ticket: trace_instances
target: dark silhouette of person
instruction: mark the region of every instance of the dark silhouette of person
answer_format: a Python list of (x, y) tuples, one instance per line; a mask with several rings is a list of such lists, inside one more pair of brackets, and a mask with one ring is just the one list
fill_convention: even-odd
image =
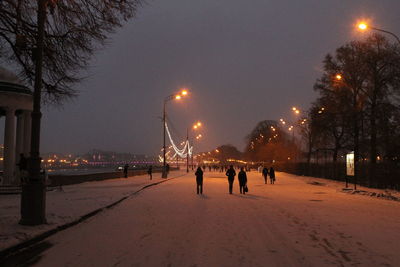
[(244, 172), (244, 167), (241, 167), (239, 174), (238, 172), (238, 177), (240, 192), (240, 194), (245, 194), (245, 189), (247, 182), (247, 175), (245, 171)]
[(264, 178), (265, 184), (267, 184), (267, 180), (269, 172), (268, 173), (268, 168), (266, 167), (265, 166), (262, 170), (262, 174)]
[(150, 178), (151, 181), (152, 179), (152, 165), (150, 165), (147, 172)]
[(271, 184), (274, 184), (275, 180), (275, 172), (272, 166), (269, 171), (270, 181)]
[(202, 194), (203, 190), (203, 172), (201, 168), (202, 167), (198, 167), (195, 173), (196, 178), (197, 190), (197, 194)]
[(226, 176), (228, 177), (229, 189), (229, 194), (233, 194), (232, 193), (234, 178), (236, 175), (236, 173), (233, 167), (233, 165), (230, 165), (230, 167), (226, 172)]
[(125, 164), (123, 169), (124, 177), (127, 178), (128, 178), (128, 171), (129, 165), (127, 164)]

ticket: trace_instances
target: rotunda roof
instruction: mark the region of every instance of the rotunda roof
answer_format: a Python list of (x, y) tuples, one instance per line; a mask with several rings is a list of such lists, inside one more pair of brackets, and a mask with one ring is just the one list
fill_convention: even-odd
[(16, 75), (12, 72), (2, 67), (0, 67), (0, 92), (9, 92), (27, 94), (32, 94), (32, 91), (21, 82), (17, 75)]

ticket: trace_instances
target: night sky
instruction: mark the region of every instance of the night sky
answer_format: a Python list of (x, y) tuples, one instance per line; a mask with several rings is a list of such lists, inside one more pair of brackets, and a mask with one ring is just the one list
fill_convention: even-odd
[[(254, 0), (250, 1), (228, 0), (204, 0), (198, 1), (176, 0), (150, 0), (139, 12), (136, 19), (131, 20), (114, 34), (105, 48), (98, 52), (92, 62), (87, 79), (79, 85), (80, 96), (61, 107), (47, 107), (44, 111), (42, 137), (42, 152), (85, 152), (93, 148), (142, 154), (156, 155), (160, 150), (162, 143), (162, 126), (161, 119), (163, 98), (185, 86), (190, 89), (190, 97), (179, 102), (169, 102), (167, 108), (177, 139), (182, 140), (186, 134), (186, 127), (200, 119), (204, 124), (203, 139), (195, 150), (209, 150), (219, 145), (230, 143), (243, 150), (245, 144), (244, 139), (258, 121), (266, 119), (293, 118), (290, 108), (296, 106), (306, 110), (317, 95), (312, 90), (315, 80), (320, 76), (323, 57), (345, 43), (366, 36), (353, 29), (358, 19), (368, 18), (374, 26), (400, 34), (400, 0), (363, 0), (299, 0)], [(0, 121), (3, 128), (4, 117)]]

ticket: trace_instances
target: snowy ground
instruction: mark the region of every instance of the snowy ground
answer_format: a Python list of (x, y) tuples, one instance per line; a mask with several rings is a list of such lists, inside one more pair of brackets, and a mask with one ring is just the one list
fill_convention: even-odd
[(195, 194), (195, 183), (193, 174), (175, 179), (147, 189), (133, 196), (111, 209), (101, 213), (78, 225), (54, 235), (26, 252), (11, 259), (7, 264), (14, 265), (28, 260), (38, 266), (400, 266), (400, 254), (397, 246), (400, 239), (400, 202), (385, 200), (364, 196), (341, 193), (342, 184), (321, 179), (300, 177), (277, 172), (277, 185), (265, 184), (259, 173), (253, 172), (249, 175), (249, 195), (239, 195), (236, 180), (233, 195), (228, 194), (227, 179), (220, 173), (205, 172), (204, 193), (201, 197)]
[[(47, 210), (46, 217), (48, 224), (34, 227), (18, 225), (20, 217), (20, 195), (0, 195), (0, 251), (6, 248), (24, 241), (56, 227), (76, 220), (82, 216), (95, 210), (106, 206), (124, 197), (129, 195), (148, 184), (164, 180), (160, 178), (161, 173), (155, 173), (151, 181), (147, 175), (133, 177), (90, 182), (75, 185), (63, 186), (61, 191), (58, 189), (47, 192), (46, 199)], [(185, 172), (173, 172), (170, 177), (177, 177), (183, 175)]]

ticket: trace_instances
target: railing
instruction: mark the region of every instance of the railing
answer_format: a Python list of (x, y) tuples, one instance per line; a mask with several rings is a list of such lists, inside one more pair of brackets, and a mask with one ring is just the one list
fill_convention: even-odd
[[(360, 162), (359, 167), (359, 177), (356, 184), (373, 188), (400, 190), (400, 164), (395, 162), (382, 162), (376, 164), (375, 174), (372, 178), (370, 174), (370, 164), (367, 162)], [(342, 162), (332, 163), (334, 162), (320, 163), (312, 163), (308, 164), (303, 162), (299, 163), (282, 162), (275, 165), (276, 170), (302, 176), (309, 176), (329, 179), (333, 180), (344, 181), (348, 178), (349, 183), (354, 182), (352, 177), (346, 177), (346, 163)]]

